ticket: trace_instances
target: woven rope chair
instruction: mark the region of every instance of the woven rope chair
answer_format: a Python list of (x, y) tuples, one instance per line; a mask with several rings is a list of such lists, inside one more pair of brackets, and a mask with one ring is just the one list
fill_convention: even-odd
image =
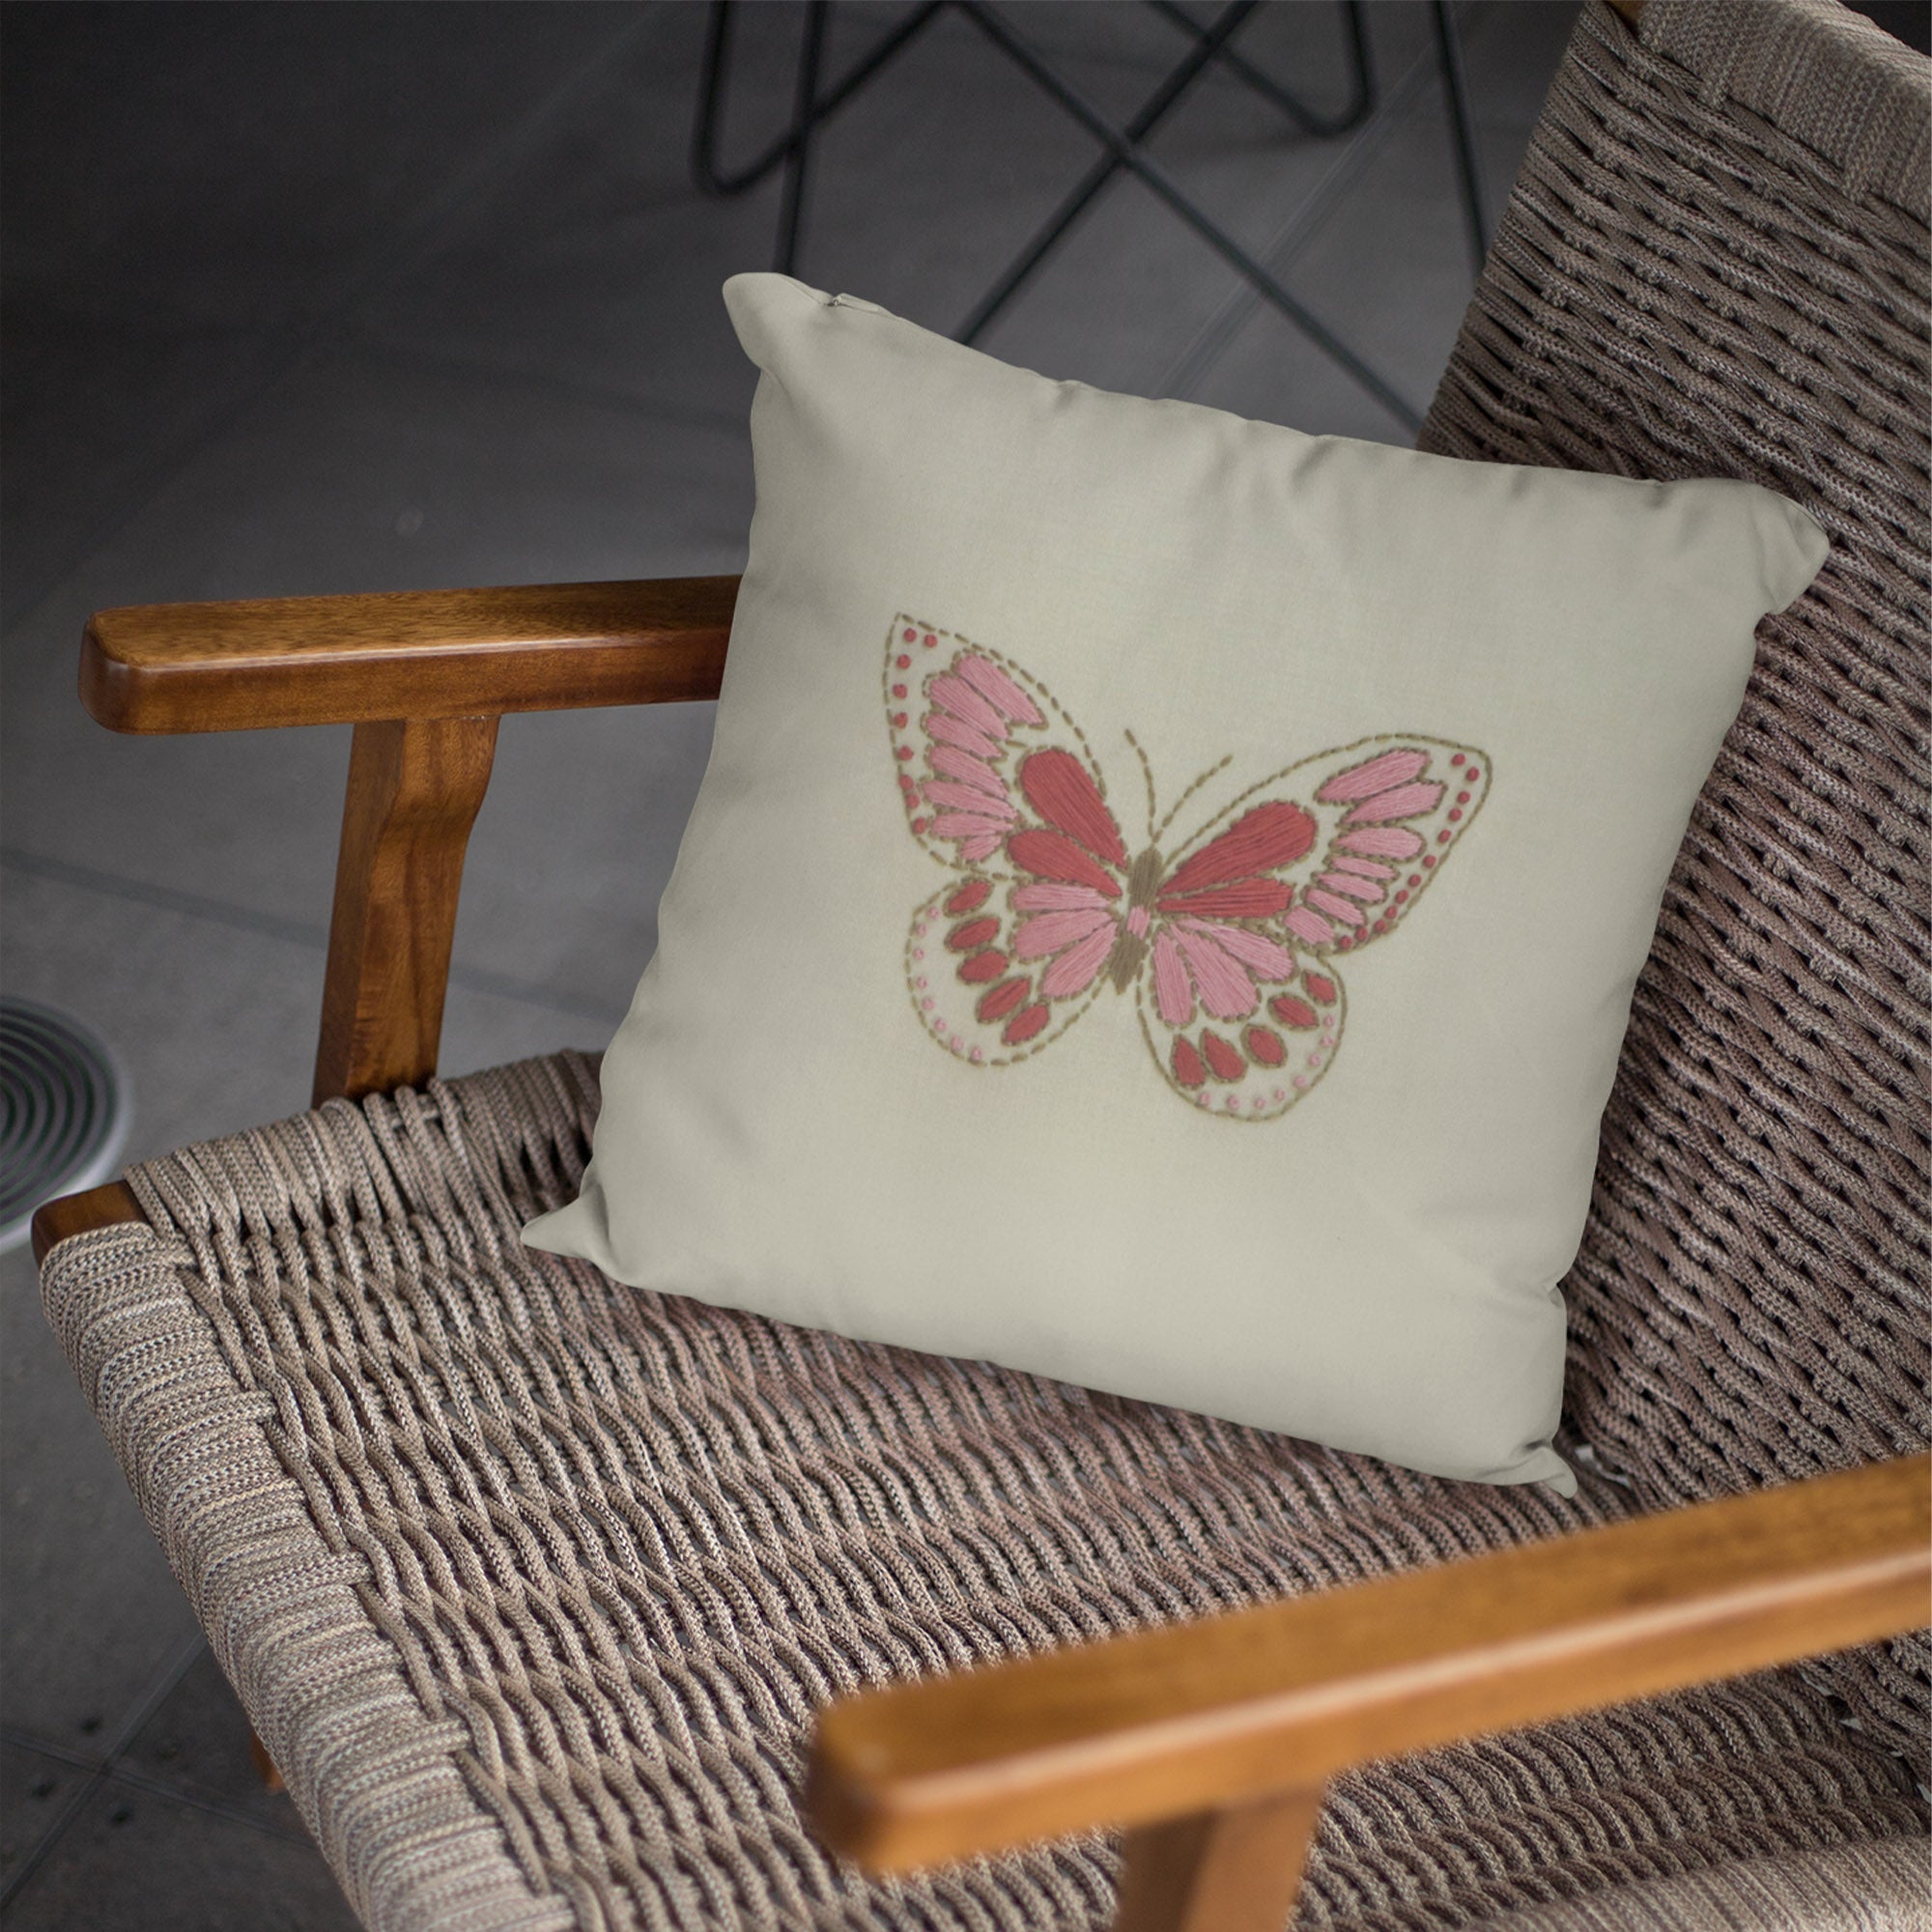
[(568, 1053), (444, 1083), (431, 1077), (462, 853), (502, 711), (695, 697), (716, 691), (735, 585), (729, 579), (107, 611), (89, 630), (83, 688), (94, 715), (122, 730), (355, 723), (314, 1113), (160, 1159), (40, 1216), (46, 1313), (255, 1728), (357, 1910), (378, 1927), (1097, 1928), (1113, 1920), (1122, 1823), (1122, 1926), (1249, 1929), (1308, 1928), (1915, 1927), (1930, 1922), (1926, 1802), (1926, 426), (1927, 65), (1824, 0), (1651, 0), (1639, 26), (1592, 0), (1548, 101), (1424, 439), (1437, 451), (1651, 476), (1739, 474), (1793, 496), (1831, 529), (1833, 557), (1811, 594), (1762, 629), (1756, 677), (1683, 847), (1606, 1123), (1593, 1216), (1574, 1276), (1566, 1449), (1582, 1471), (1577, 1497), (1440, 1481), (1196, 1416), (635, 1292), (517, 1241), (519, 1223), (575, 1189), (598, 1101), (594, 1063)]

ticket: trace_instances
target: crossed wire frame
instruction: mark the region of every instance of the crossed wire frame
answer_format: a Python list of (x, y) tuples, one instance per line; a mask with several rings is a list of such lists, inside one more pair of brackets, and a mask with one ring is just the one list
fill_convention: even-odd
[[(1349, 96), (1338, 112), (1320, 113), (1239, 52), (1232, 43), (1261, 0), (1230, 0), (1205, 24), (1173, 0), (1145, 0), (1151, 10), (1189, 39), (1189, 50), (1124, 124), (1114, 123), (985, 0), (925, 0), (890, 28), (836, 82), (821, 90), (822, 58), (833, 0), (807, 0), (790, 125), (744, 164), (727, 170), (718, 155), (730, 70), (734, 0), (712, 0), (693, 146), (693, 171), (700, 189), (718, 196), (741, 195), (782, 167), (783, 183), (775, 267), (793, 273), (799, 258), (810, 158), (816, 131), (949, 8), (961, 14), (1101, 145), (1104, 151), (1012, 260), (953, 333), (962, 344), (976, 341), (1105, 186), (1123, 170), (1136, 176), (1253, 288), (1409, 431), (1420, 429), (1420, 412), (1396, 387), (1301, 302), (1274, 273), (1208, 214), (1149, 153), (1145, 145), (1210, 66), (1221, 66), (1260, 96), (1305, 136), (1327, 140), (1352, 132), (1366, 122), (1378, 103), (1362, 0), (1340, 0), (1338, 11), (1349, 69)], [(1456, 175), (1474, 261), (1481, 267), (1488, 234), (1458, 29), (1450, 0), (1432, 0), (1436, 61), (1448, 112)]]

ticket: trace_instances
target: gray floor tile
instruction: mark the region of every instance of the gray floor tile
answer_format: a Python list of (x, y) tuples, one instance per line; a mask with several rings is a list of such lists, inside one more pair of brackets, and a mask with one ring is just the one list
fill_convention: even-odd
[(551, 95), (634, 30), (639, 9), (567, 4), (472, 5), (330, 8), (187, 6), (8, 9), (5, 163), (9, 184), (8, 275), (24, 282), (115, 294), (219, 322), (305, 319), (327, 311), (414, 235), (420, 223), (490, 151), (502, 148)]
[[(133, 899), (103, 889), (4, 867), (8, 908), (0, 967), (10, 990), (77, 1011), (109, 1039), (129, 1070), (134, 1101), (129, 1161), (298, 1112), (308, 1106), (324, 964), (324, 946), (221, 919)], [(560, 1003), (519, 999), (461, 981), (452, 985), (443, 1015), (442, 1067), (456, 1073), (572, 1044), (601, 1047), (630, 991), (623, 985), (611, 1018), (579, 1014)], [(624, 965), (634, 981), (640, 960)]]
[[(1446, 190), (1452, 147), (1441, 95), (1431, 69), (1404, 113), (1293, 258), (1291, 281), (1321, 292), (1321, 316), (1418, 406), (1426, 406), (1453, 346), (1476, 278), (1460, 202)], [(1242, 296), (1229, 312), (1239, 319), (1221, 354), (1199, 379), (1179, 385), (1199, 402), (1317, 432), (1406, 442), (1411, 438), (1384, 411), (1272, 310)], [(1534, 120), (1534, 107), (1559, 60), (1575, 10), (1555, 4), (1483, 10), (1471, 18), (1467, 40), (1470, 96), (1492, 220), (1502, 206)]]
[[(630, 73), (588, 108), (571, 133), (453, 228), (447, 242), (357, 308), (356, 326), (384, 340), (414, 342), (492, 367), (567, 369), (582, 383), (736, 421), (752, 384), (716, 296), (728, 273), (770, 264), (778, 205), (775, 182), (732, 202), (698, 200), (689, 188), (687, 147), (702, 10), (687, 6), (629, 57)], [(864, 295), (928, 327), (951, 330), (1096, 156), (1096, 144), (960, 17), (944, 16), (826, 127), (814, 156), (802, 278)], [(1227, 285), (1227, 271), (1143, 189), (1116, 185), (985, 344), (1009, 359), (1101, 385), (1135, 387)], [(1220, 218), (1268, 236), (1327, 164), (1326, 144), (1298, 139), (1247, 88), (1219, 76), (1205, 82), (1159, 134), (1155, 152)], [(1015, 16), (1030, 38), (1068, 53), (1068, 72), (1110, 112), (1124, 116), (1179, 52), (1179, 36), (1140, 6), (1030, 6)], [(736, 41), (726, 161), (742, 160), (784, 119), (792, 81), (793, 10), (750, 8)], [(1328, 100), (1340, 92), (1332, 9), (1264, 8), (1241, 44)], [(1406, 0), (1371, 10), (1379, 59), (1403, 66), (1426, 32), (1426, 10)], [(876, 10), (840, 9), (856, 43), (873, 31)]]
[(57, 1833), (92, 1776), (87, 1768), (67, 1758), (52, 1755), (8, 1740), (0, 1740), (0, 1889), (9, 1887), (27, 1861), (44, 1852), (49, 1834)]
[(9, 1727), (51, 1747), (84, 1752), (101, 1750), (165, 1662), (194, 1634), (193, 1619), (41, 1313), (31, 1254), (22, 1248), (0, 1260), (0, 1543), (6, 1557), (0, 1579), (0, 1691)]
[(313, 1844), (110, 1778), (100, 1785), (10, 1904), (5, 1918), (9, 1932), (352, 1932), (357, 1922)]
[(6, 355), (0, 366), (0, 431), (8, 455), (0, 475), (0, 519), (6, 530), (7, 566), (0, 623), (10, 624), (155, 493), (176, 466), (247, 400), (279, 365), (286, 352), (271, 331), (172, 320), (151, 309), (108, 311), (41, 295), (12, 297), (0, 310)]
[[(312, 927), (326, 925), (347, 753), (347, 733), (312, 730), (162, 739), (115, 738), (85, 718), (74, 697), (75, 651), (86, 611), (102, 605), (165, 599), (697, 573), (737, 568), (750, 520), (749, 450), (743, 436), (405, 364), (355, 357), (327, 360), (292, 380), (178, 475), (160, 496), (5, 639), (8, 703), (0, 726), (9, 848), (236, 904)], [(620, 798), (614, 820), (567, 781), (558, 794), (593, 832), (637, 815)], [(561, 731), (611, 749), (600, 769), (624, 760), (625, 727), (598, 722)], [(644, 741), (669, 733), (685, 765), (701, 740), (687, 722), (630, 727)], [(506, 728), (506, 792), (538, 812), (548, 793), (516, 784), (515, 724)], [(496, 806), (477, 836), (480, 860), (508, 814)], [(521, 941), (494, 958), (485, 945), (477, 963), (510, 971)]]
[(149, 1788), (212, 1808), (277, 1834), (306, 1842), (307, 1834), (286, 1792), (267, 1789), (250, 1757), (248, 1722), (212, 1653), (204, 1652), (115, 1763), (117, 1780), (131, 1790)]

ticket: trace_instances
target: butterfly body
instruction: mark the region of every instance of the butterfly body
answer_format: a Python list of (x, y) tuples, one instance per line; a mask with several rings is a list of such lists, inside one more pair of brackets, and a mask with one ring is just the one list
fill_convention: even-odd
[(953, 878), (915, 912), (906, 951), (907, 983), (923, 1024), (944, 1048), (972, 1065), (1002, 1066), (1044, 1050), (1106, 990), (1134, 995), (1147, 1046), (1169, 1088), (1204, 1111), (1251, 1122), (1281, 1117), (1323, 1076), (1339, 1045), (1346, 997), (1333, 958), (1393, 931), (1435, 877), (1489, 790), (1489, 759), (1470, 748), (1414, 734), (1384, 735), (1301, 760), (1248, 787), (1190, 837), (1168, 839), (1177, 812), (1229, 759), (1204, 773), (1157, 824), (1151, 769), (1131, 735), (1148, 785), (1148, 841), (1131, 851), (1091, 747), (1047, 688), (1008, 657), (900, 617), (888, 637), (885, 687), (897, 781), (911, 835)]

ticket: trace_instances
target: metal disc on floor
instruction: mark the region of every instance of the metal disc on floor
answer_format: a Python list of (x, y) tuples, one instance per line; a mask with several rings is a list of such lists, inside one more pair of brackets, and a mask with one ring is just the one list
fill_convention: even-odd
[(99, 1036), (71, 1016), (27, 1000), (0, 998), (0, 1253), (25, 1239), (35, 1208), (49, 1198), (97, 1184), (115, 1174), (129, 1123), (128, 1086), (112, 1051)]

